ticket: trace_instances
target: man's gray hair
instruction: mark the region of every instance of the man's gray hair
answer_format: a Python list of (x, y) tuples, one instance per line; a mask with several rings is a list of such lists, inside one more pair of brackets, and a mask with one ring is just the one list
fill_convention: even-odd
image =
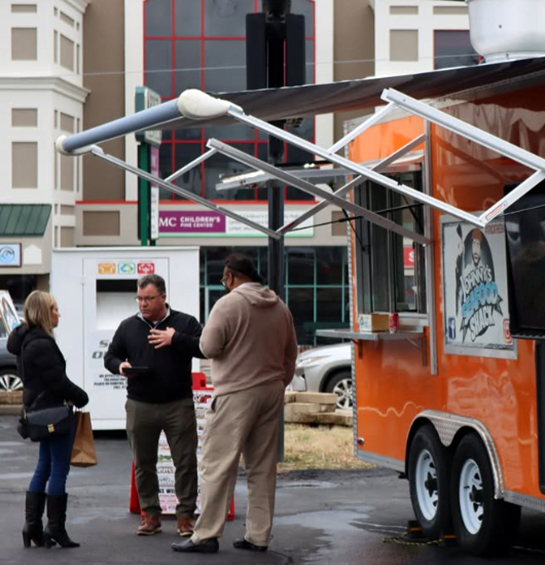
[(166, 294), (166, 287), (165, 280), (161, 276), (154, 274), (150, 274), (142, 276), (138, 281), (136, 286), (141, 289), (142, 289), (151, 284), (155, 286), (157, 290), (160, 294)]

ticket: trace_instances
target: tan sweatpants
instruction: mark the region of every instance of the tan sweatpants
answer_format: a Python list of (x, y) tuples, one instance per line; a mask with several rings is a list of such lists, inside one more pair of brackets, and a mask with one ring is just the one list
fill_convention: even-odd
[(275, 498), (277, 449), (279, 422), (284, 396), (284, 385), (281, 380), (269, 384), (257, 386), (246, 390), (216, 397), (207, 413), (203, 435), (203, 451), (200, 474), (202, 512), (196, 524), (192, 540), (196, 543), (207, 539), (221, 536), (234, 491), (241, 453), (244, 457), (248, 486), (248, 504), (246, 518), (246, 539), (255, 545), (267, 546), (271, 532)]

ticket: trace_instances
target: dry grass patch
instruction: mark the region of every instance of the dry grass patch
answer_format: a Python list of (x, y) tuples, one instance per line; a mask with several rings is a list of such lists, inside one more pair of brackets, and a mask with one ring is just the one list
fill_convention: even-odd
[(369, 468), (371, 465), (356, 459), (354, 454), (353, 431), (352, 427), (336, 426), (321, 426), (313, 427), (306, 425), (286, 424), (284, 432), (284, 462), (278, 465), (279, 472), (307, 469), (348, 469)]

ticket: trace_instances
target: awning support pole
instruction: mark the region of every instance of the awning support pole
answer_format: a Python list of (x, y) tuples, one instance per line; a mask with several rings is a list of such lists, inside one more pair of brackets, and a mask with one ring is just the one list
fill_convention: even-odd
[[(419, 136), (372, 167), (372, 170), (380, 172), (385, 169), (403, 155), (426, 141), (426, 134)], [(291, 231), (291, 230), (330, 205), (330, 202), (324, 200), (311, 208), (292, 221), (278, 229), (277, 232), (284, 233)], [(352, 188), (365, 181), (360, 175), (333, 193), (336, 196), (340, 197), (349, 192)]]
[(164, 181), (169, 183), (182, 176), (187, 172), (193, 168), (206, 160), (210, 157), (214, 155), (218, 151), (211, 149), (203, 154), (173, 173), (169, 176), (164, 179)]
[[(218, 212), (269, 236), (276, 238), (282, 237), (280, 235), (264, 226), (248, 219), (230, 210), (221, 207), (196, 194), (156, 177), (149, 173), (131, 165), (111, 155), (107, 154), (98, 146), (91, 146), (90, 153), (127, 171), (134, 173), (139, 177), (147, 180), (152, 183), (200, 204), (207, 208)], [(208, 157), (215, 153), (215, 152), (208, 152)], [(194, 161), (200, 160), (204, 160), (199, 158)]]
[(335, 153), (345, 146), (351, 141), (357, 137), (362, 133), (377, 123), (381, 120), (397, 106), (393, 103), (389, 103), (388, 105), (380, 109), (372, 115), (361, 124), (355, 128), (329, 148), (329, 151)]
[(277, 137), (297, 147), (347, 169), (366, 178), (422, 203), (427, 204), (446, 213), (483, 228), (485, 223), (475, 215), (461, 210), (456, 207), (421, 192), (378, 173), (372, 170), (333, 153), (310, 142), (274, 126), (252, 116), (247, 115), (238, 107), (233, 105), (228, 108), (227, 114), (231, 117), (266, 133)]
[(383, 100), (394, 103), (400, 107), (412, 113), (436, 124), (465, 138), (473, 141), (500, 154), (508, 157), (539, 172), (527, 179), (508, 195), (493, 205), (479, 216), (479, 221), (485, 226), (545, 178), (545, 159), (483, 130), (445, 113), (393, 89), (386, 89), (381, 96)]
[(250, 167), (268, 172), (287, 184), (324, 199), (341, 208), (363, 216), (370, 221), (375, 224), (423, 244), (427, 244), (430, 240), (423, 235), (417, 233), (407, 229), (392, 221), (351, 202), (338, 197), (321, 189), (310, 183), (292, 175), (285, 171), (230, 146), (215, 139), (208, 139), (207, 146), (215, 149), (221, 153)]

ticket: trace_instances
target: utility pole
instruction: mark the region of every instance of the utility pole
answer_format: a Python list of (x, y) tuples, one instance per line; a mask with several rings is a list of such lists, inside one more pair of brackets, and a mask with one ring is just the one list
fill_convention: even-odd
[[(291, 0), (263, 0), (263, 12), (246, 15), (246, 55), (247, 89), (273, 88), (305, 84), (305, 49), (304, 16), (291, 14)], [(268, 286), (285, 301), (285, 265), (284, 238), (276, 239), (268, 237)], [(267, 185), (268, 191), (268, 224), (270, 229), (276, 230), (284, 224), (284, 188), (279, 181), (269, 181)], [(284, 142), (270, 135), (268, 149), (268, 161), (274, 165), (282, 162), (284, 157)], [(284, 444), (283, 416), (279, 437), (278, 460), (283, 462)], [(284, 122), (273, 122), (275, 126), (284, 127)]]

